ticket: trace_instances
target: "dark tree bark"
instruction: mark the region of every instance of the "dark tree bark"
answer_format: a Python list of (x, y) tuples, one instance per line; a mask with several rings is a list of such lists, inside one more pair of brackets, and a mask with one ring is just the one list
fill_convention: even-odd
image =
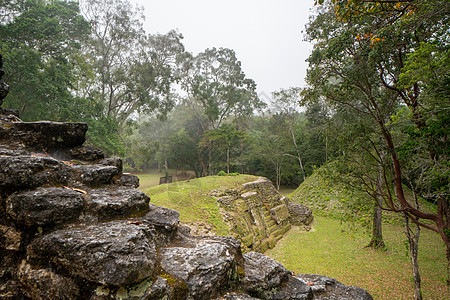
[(383, 175), (382, 166), (379, 166), (378, 171), (376, 185), (376, 193), (375, 197), (376, 201), (374, 204), (373, 214), (372, 231), (372, 237), (370, 242), (366, 247), (371, 247), (379, 249), (385, 249), (385, 244), (383, 239), (382, 230), (382, 210), (381, 208), (383, 200), (382, 197), (382, 191), (383, 187), (382, 185)]
[(370, 247), (380, 249), (385, 249), (385, 244), (383, 239), (382, 230), (382, 209), (377, 205), (379, 204), (375, 204), (374, 207), (373, 213), (372, 228), (372, 237), (370, 243), (365, 247)]
[(409, 222), (409, 218), (404, 213), (405, 225), (405, 232), (408, 239), (409, 249), (410, 254), (411, 258), (411, 264), (413, 273), (414, 285), (414, 300), (422, 300), (421, 283), (421, 279), (419, 271), (418, 254), (418, 246), (420, 234), (420, 226), (415, 224), (416, 230), (415, 234), (413, 233)]

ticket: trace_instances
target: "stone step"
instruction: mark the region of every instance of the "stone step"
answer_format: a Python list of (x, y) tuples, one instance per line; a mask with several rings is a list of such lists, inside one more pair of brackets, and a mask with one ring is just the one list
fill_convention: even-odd
[(52, 187), (50, 188), (39, 188), (35, 190), (16, 193), (9, 196), (6, 201), (6, 214), (17, 224), (31, 226), (47, 226), (70, 222), (78, 218), (84, 208), (84, 200), (81, 193), (69, 189)]
[(76, 185), (79, 183), (86, 186), (91, 187), (99, 187), (103, 185), (107, 185), (112, 184), (114, 176), (119, 175), (120, 172), (116, 166), (108, 166), (97, 164), (91, 165), (78, 165), (72, 166), (73, 174), (71, 181)]
[(71, 166), (67, 165), (62, 162), (49, 157), (20, 156), (0, 156), (0, 191), (8, 192), (9, 191), (19, 191), (27, 189), (36, 188), (45, 185), (66, 185), (70, 179), (71, 173)]
[(135, 189), (129, 189), (131, 188), (113, 186), (113, 187), (89, 190), (85, 197), (87, 200), (88, 213), (97, 217), (99, 221), (107, 221), (122, 218), (139, 217), (145, 215), (149, 210), (149, 204), (150, 198), (144, 193)]
[(8, 142), (9, 141), (13, 144), (17, 144), (23, 147), (37, 151), (45, 150), (47, 152), (81, 146), (85, 140), (85, 135), (88, 128), (87, 123), (64, 123), (44, 121), (38, 122), (16, 122), (4, 124), (1, 124), (2, 130), (0, 130), (0, 140)]
[(33, 263), (51, 259), (52, 266), (58, 270), (63, 269), (88, 281), (101, 283), (112, 286), (128, 285), (140, 282), (153, 274), (156, 258), (156, 250), (153, 241), (148, 238), (146, 225), (131, 224), (123, 220), (85, 226), (79, 226), (55, 231), (34, 240), (27, 248), (27, 254)]

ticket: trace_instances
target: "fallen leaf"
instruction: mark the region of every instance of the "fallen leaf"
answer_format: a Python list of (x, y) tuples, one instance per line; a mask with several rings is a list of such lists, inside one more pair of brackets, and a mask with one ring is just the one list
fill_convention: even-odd
[(138, 221), (129, 221), (126, 223), (130, 224), (139, 225), (143, 223), (139, 221)]
[(81, 189), (75, 188), (64, 186), (63, 188), (72, 190), (83, 194), (87, 194), (87, 191)]

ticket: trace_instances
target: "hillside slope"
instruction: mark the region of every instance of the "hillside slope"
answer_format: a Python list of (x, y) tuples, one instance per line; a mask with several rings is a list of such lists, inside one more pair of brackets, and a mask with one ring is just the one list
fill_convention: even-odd
[[(310, 176), (293, 192), (288, 196), (291, 201), (297, 203), (307, 206), (312, 210), (314, 215), (327, 216), (340, 219), (344, 221), (351, 221), (351, 223), (367, 227), (371, 225), (374, 201), (367, 193), (352, 187), (350, 187), (326, 175), (329, 171), (327, 166), (322, 166)], [(403, 224), (403, 219), (401, 214), (383, 211), (383, 222), (388, 223)], [(436, 210), (436, 206), (430, 203), (420, 199), (420, 205), (425, 210), (431, 212)], [(405, 187), (406, 196), (412, 201), (412, 193), (410, 189)]]

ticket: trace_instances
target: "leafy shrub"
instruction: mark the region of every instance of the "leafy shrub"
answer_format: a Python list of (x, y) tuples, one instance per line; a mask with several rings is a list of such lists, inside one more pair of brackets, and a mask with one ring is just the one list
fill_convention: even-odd
[(236, 176), (241, 175), (237, 172), (233, 173), (230, 173), (226, 176)]
[(227, 176), (227, 174), (223, 171), (219, 171), (221, 172), (218, 172), (217, 176)]

